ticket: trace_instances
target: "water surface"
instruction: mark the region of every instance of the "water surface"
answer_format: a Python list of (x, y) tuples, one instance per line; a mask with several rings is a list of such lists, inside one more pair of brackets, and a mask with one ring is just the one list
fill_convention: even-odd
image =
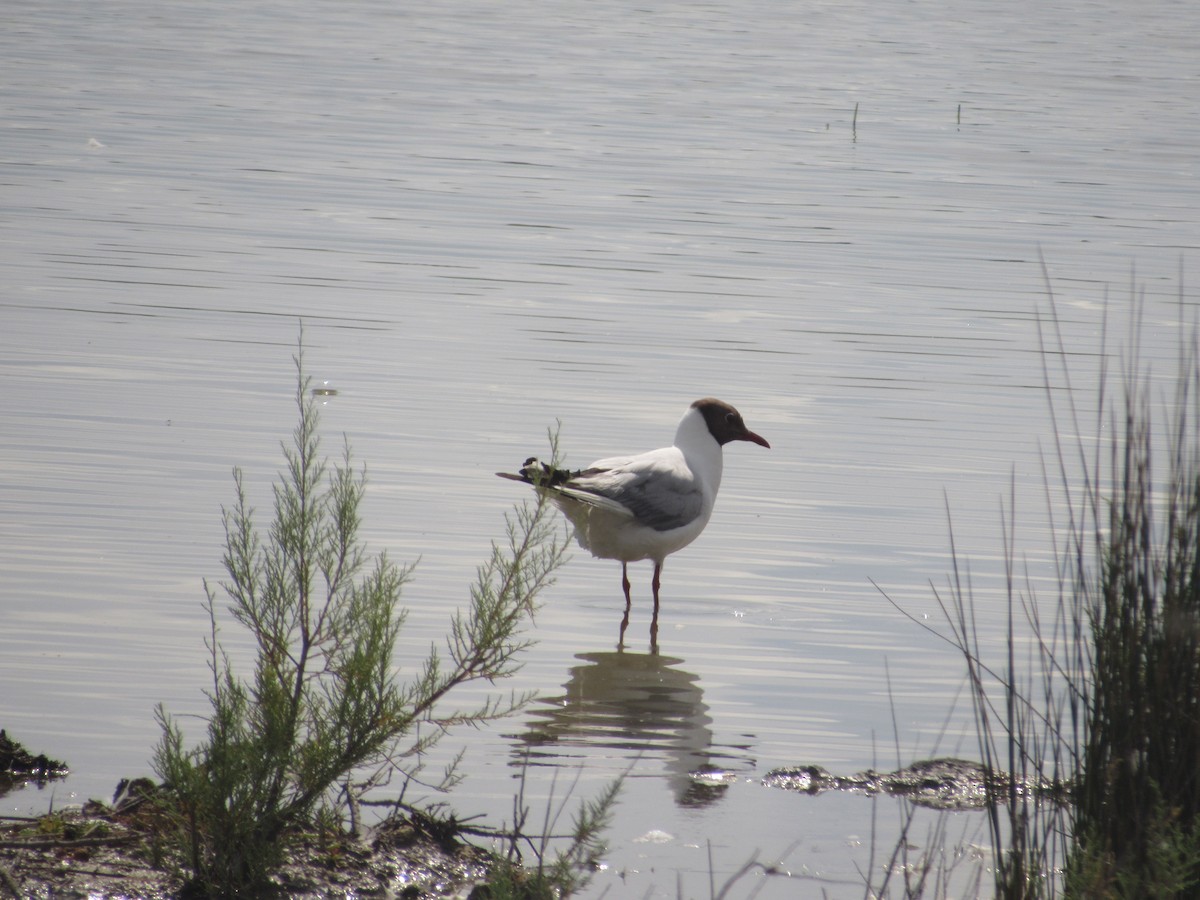
[[(948, 509), (960, 552), (969, 556), (985, 645), (1002, 639), (1001, 499), (1016, 496), (1020, 550), (1036, 585), (1050, 588), (1042, 454), (1052, 446), (1036, 321), (1048, 311), (1038, 253), (1047, 259), (1077, 399), (1090, 435), (1106, 302), (1110, 347), (1125, 333), (1131, 281), (1144, 299), (1143, 358), (1163, 380), (1173, 364), (1181, 286), (1198, 244), (1196, 8), (1183, 2), (929, 6), (885, 3), (527, 4), (450, 3), (418, 11), (379, 2), (150, 5), (132, 0), (95, 6), (31, 2), (9, 12), (0, 42), (7, 77), (0, 93), (2, 473), (0, 725), (31, 748), (71, 762), (67, 783), (6, 796), (5, 810), (27, 811), (109, 794), (119, 777), (147, 772), (157, 702), (180, 715), (204, 712), (203, 578), (220, 579), (221, 504), (232, 501), (231, 466), (241, 466), (261, 510), (294, 419), (292, 355), (303, 320), (308, 371), (339, 392), (322, 407), (328, 450), (346, 436), (370, 473), (364, 525), (372, 547), (418, 564), (400, 664), (412, 668), (443, 632), (521, 488), (491, 475), (545, 449), (545, 430), (558, 424), (569, 464), (664, 444), (691, 400), (713, 394), (735, 404), (773, 447), (729, 446), (721, 498), (706, 534), (666, 564), (660, 656), (648, 655), (649, 569), (637, 565), (630, 652), (615, 654), (621, 603), (617, 565), (577, 554), (544, 599), (525, 669), (505, 689), (541, 691), (539, 703), (492, 728), (452, 735), (427, 761), (431, 772), (464, 745), (467, 780), (451, 800), (461, 814), (508, 820), (520, 771), (534, 804), (629, 773), (594, 896), (704, 896), (758, 851), (796, 874), (770, 879), (760, 897), (854, 896), (898, 829), (894, 801), (785, 795), (757, 783), (771, 767), (814, 762), (841, 774), (942, 753), (975, 754), (956, 653), (892, 609), (872, 580), (915, 616), (941, 626), (932, 588), (949, 572)], [(970, 844), (974, 820), (961, 815), (950, 830)]]

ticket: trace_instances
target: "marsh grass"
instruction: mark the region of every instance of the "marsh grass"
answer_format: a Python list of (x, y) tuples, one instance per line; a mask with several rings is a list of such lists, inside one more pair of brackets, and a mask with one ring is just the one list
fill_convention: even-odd
[[(1131, 285), (1129, 319), (1120, 353), (1109, 351), (1107, 310), (1102, 334), (1093, 431), (1083, 428), (1050, 278), (1042, 266), (1049, 304), (1038, 331), (1045, 389), (1053, 423), (1051, 465), (1043, 472), (1049, 510), (1065, 509), (1053, 523), (1056, 593), (1040, 598), (1016, 551), (1015, 487), (1002, 505), (1006, 610), (1005, 653), (989, 655), (979, 637), (978, 608), (968, 572), (951, 539), (953, 567), (946, 590), (936, 592), (953, 643), (964, 659), (982, 762), (996, 777), (988, 779), (986, 813), (995, 862), (993, 873), (995, 897), (1188, 898), (1200, 891), (1200, 527), (1200, 354), (1194, 325), (1185, 327), (1181, 292), (1177, 367), (1165, 396), (1140, 354), (1144, 300)], [(1111, 359), (1120, 360), (1116, 392), (1111, 392)]]
[(994, 896), (1008, 898), (1053, 896), (1056, 892), (1055, 872), (1064, 853), (1064, 838), (1071, 833), (1069, 807), (1060, 802), (1068, 796), (1078, 770), (1077, 727), (1082, 715), (1083, 656), (1085, 633), (1064, 602), (1071, 594), (1061, 592), (1052, 618), (1044, 622), (1031, 586), (1022, 588), (1014, 568), (1013, 498), (1011, 494), (1002, 514), (1005, 530), (1005, 657), (990, 664), (979, 638), (976, 599), (956, 551), (952, 553), (954, 564), (947, 592), (935, 591), (950, 630), (950, 639), (964, 659), (981, 760), (988, 775), (984, 782), (986, 824), (993, 855)]
[[(1007, 812), (1010, 847), (997, 874), (997, 892), (1006, 896), (1189, 897), (1200, 883), (1200, 842), (1196, 831), (1200, 800), (1200, 579), (1200, 359), (1194, 326), (1185, 327), (1181, 285), (1178, 360), (1169, 397), (1155, 396), (1153, 374), (1140, 358), (1144, 301), (1131, 284), (1129, 318), (1116, 398), (1108, 394), (1107, 352), (1102, 353), (1094, 440), (1063, 441), (1063, 430), (1082, 435), (1049, 277), (1052, 348), (1042, 347), (1043, 361), (1057, 360), (1067, 403), (1052, 407), (1061, 491), (1068, 501), (1059, 575), (1059, 594), (1051, 621), (1043, 622), (1031, 591), (1022, 598), (1022, 611), (1036, 641), (1041, 685), (1016, 684), (1015, 625), (1010, 619), (1004, 721), (999, 730), (1007, 747), (1006, 761), (1028, 786), (1041, 782), (1064, 787), (1066, 803), (1046, 803), (1030, 790), (998, 798)], [(1076, 484), (1067, 473), (1076, 468), (1083, 474)]]
[[(955, 836), (950, 833), (950, 817), (943, 812), (933, 812), (932, 823), (928, 822), (919, 804), (912, 800), (873, 797), (870, 836), (866, 868), (858, 870), (864, 884), (863, 900), (882, 900), (893, 897), (924, 898), (979, 897), (983, 874), (978, 849), (980, 823), (972, 820)], [(897, 812), (897, 836), (886, 856), (880, 852), (878, 833), (878, 813), (881, 805)], [(885, 658), (884, 666), (891, 717), (896, 769), (905, 766), (905, 757), (900, 745), (900, 734), (890, 668)], [(946, 735), (952, 710), (935, 737), (933, 755)]]
[[(1162, 427), (1154, 427), (1152, 383), (1138, 357), (1141, 317), (1131, 322), (1132, 346), (1123, 373), (1123, 395), (1110, 420), (1106, 492), (1093, 487), (1081, 503), (1085, 512), (1072, 535), (1076, 613), (1086, 628), (1085, 678), (1079, 684), (1080, 708), (1084, 711), (1073, 812), (1073, 845), (1067, 861), (1067, 890), (1081, 896), (1192, 897), (1200, 883), (1200, 671), (1200, 362), (1195, 329), (1180, 327), (1180, 349), (1173, 396)], [(1093, 462), (1091, 484), (1099, 484), (1100, 463)], [(1155, 464), (1165, 464), (1165, 477), (1156, 477)]]
[(532, 829), (533, 816), (525, 795), (528, 760), (527, 756), (522, 767), (519, 792), (514, 796), (512, 826), (502, 829), (503, 846), (485, 889), (477, 891), (478, 900), (552, 900), (573, 895), (586, 886), (599, 867), (606, 845), (603, 835), (611, 822), (618, 794), (629, 772), (615, 779), (595, 798), (578, 802), (568, 830), (561, 829), (569, 799), (574, 795), (583, 769), (578, 770), (564, 797), (557, 796), (557, 775), (552, 781), (539, 824)]

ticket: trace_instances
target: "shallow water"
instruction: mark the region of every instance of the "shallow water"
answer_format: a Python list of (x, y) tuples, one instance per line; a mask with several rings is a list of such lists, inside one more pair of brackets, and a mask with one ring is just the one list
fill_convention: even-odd
[[(595, 896), (701, 896), (758, 851), (799, 875), (769, 878), (763, 897), (859, 895), (872, 841), (890, 851), (898, 813), (893, 801), (787, 795), (756, 783), (772, 767), (813, 762), (841, 774), (975, 749), (956, 653), (896, 611), (873, 585), (940, 629), (933, 590), (950, 572), (949, 509), (959, 553), (969, 557), (985, 646), (1003, 637), (1001, 502), (1016, 496), (1018, 545), (1037, 587), (1052, 591), (1041, 457), (1055, 471), (1037, 324), (1048, 312), (1038, 253), (1046, 258), (1084, 434), (1091, 437), (1106, 300), (1110, 350), (1126, 336), (1131, 278), (1144, 296), (1143, 359), (1164, 382), (1174, 363), (1181, 286), (1198, 245), (1196, 10), (1187, 4), (982, 4), (926, 11), (908, 4), (722, 5), (573, 3), (515, 8), (457, 2), (418, 12), (376, 3), (269, 3), (235, 11), (202, 1), (162, 8), (133, 0), (87, 8), (32, 2), (10, 13), (3, 33), (0, 368), (3, 379), (0, 678), (4, 727), (33, 751), (67, 759), (75, 772), (65, 784), (6, 796), (5, 809), (22, 811), (109, 794), (119, 777), (147, 772), (157, 702), (178, 714), (204, 711), (203, 578), (220, 579), (221, 504), (232, 501), (231, 466), (242, 466), (261, 510), (294, 419), (292, 355), (302, 319), (308, 371), (338, 391), (322, 408), (329, 451), (346, 435), (370, 473), (364, 525), (372, 547), (421, 564), (405, 598), (412, 611), (399, 659), (419, 659), (439, 637), (522, 489), (491, 475), (541, 451), (556, 421), (569, 464), (664, 444), (690, 401), (711, 394), (734, 403), (773, 449), (732, 445), (713, 523), (665, 568), (660, 657), (647, 656), (649, 567), (636, 565), (630, 653), (614, 655), (621, 605), (618, 567), (577, 553), (544, 599), (525, 668), (505, 689), (538, 689), (544, 698), (515, 719), (447, 738), (430, 771), (464, 745), (467, 780), (451, 800), (460, 813), (505, 819), (526, 757), (529, 799), (591, 795), (612, 776), (629, 773)], [(696, 784), (686, 774), (707, 767), (727, 774)]]

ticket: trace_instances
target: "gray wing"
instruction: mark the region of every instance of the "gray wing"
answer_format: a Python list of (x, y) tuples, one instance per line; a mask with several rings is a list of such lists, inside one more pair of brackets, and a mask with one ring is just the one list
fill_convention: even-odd
[(610, 468), (593, 467), (579, 473), (560, 489), (563, 494), (606, 508), (618, 507), (645, 525), (659, 531), (666, 531), (686, 525), (701, 514), (703, 503), (702, 491), (689, 469), (669, 459), (647, 461), (643, 458), (636, 458)]

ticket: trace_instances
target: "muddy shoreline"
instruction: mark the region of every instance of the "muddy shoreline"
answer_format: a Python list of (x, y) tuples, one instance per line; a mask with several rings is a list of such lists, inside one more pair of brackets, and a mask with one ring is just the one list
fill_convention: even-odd
[[(156, 805), (157, 790), (147, 778), (120, 784), (111, 805), (97, 801), (44, 816), (0, 818), (0, 897), (41, 900), (171, 900), (188, 897), (187, 866), (165, 840), (162, 812)], [(485, 884), (494, 859), (490, 853), (451, 833), (440, 833), (414, 819), (392, 819), (363, 834), (292, 834), (285, 864), (274, 877), (270, 896), (300, 900), (358, 897), (421, 898), (486, 896)], [(812, 795), (833, 791), (870, 795), (882, 793), (938, 810), (981, 809), (990, 798), (1013, 788), (1007, 776), (991, 774), (979, 764), (956, 758), (926, 760), (888, 773), (869, 771), (838, 777), (816, 764), (776, 769), (762, 777), (762, 785)], [(69, 769), (60, 762), (29, 754), (0, 730), (0, 774), (0, 795), (15, 786), (63, 777)], [(1023, 785), (1019, 789), (1037, 792), (1051, 800), (1060, 789), (1050, 785)], [(697, 779), (711, 780), (713, 773), (696, 773)]]

